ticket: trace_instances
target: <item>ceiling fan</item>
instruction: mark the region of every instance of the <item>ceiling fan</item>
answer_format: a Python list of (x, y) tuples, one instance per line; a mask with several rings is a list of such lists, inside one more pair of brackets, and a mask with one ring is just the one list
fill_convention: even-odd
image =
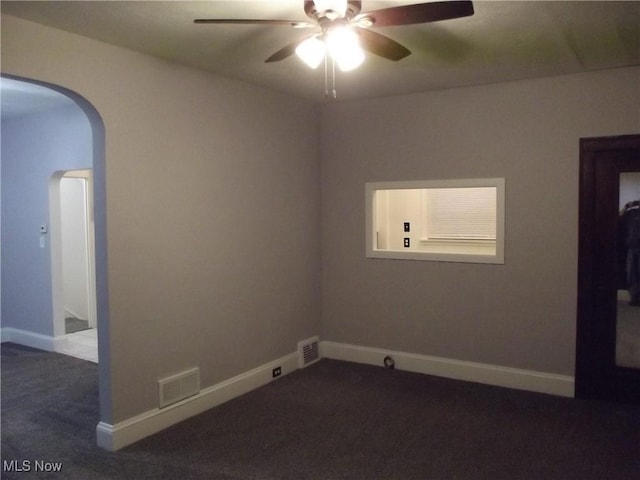
[[(394, 40), (370, 29), (375, 27), (399, 26), (432, 22), (474, 15), (473, 1), (439, 1), (392, 7), (362, 13), (362, 1), (350, 0), (303, 0), (304, 12), (311, 21), (254, 19), (194, 19), (195, 24), (247, 24), (277, 26), (289, 26), (298, 29), (313, 28), (314, 32), (295, 40), (282, 48), (266, 59), (267, 63), (284, 60), (295, 53), (310, 67), (315, 68), (324, 60), (325, 64), (325, 80), (327, 80), (327, 59), (331, 58), (334, 71), (336, 62), (341, 71), (356, 69), (364, 60), (364, 51), (368, 52), (392, 61), (398, 61), (411, 54), (410, 50)], [(332, 94), (335, 98), (335, 87)]]

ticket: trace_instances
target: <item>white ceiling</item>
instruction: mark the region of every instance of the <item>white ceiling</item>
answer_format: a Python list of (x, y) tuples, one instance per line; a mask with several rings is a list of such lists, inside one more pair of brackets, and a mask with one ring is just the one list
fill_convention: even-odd
[[(370, 55), (360, 69), (346, 73), (338, 72), (337, 85), (338, 100), (383, 96), (527, 78), (580, 72), (640, 64), (640, 2), (587, 1), (475, 1), (475, 15), (470, 17), (427, 24), (378, 28), (374, 30), (404, 44), (413, 54), (396, 63)], [(241, 18), (306, 20), (302, 0), (236, 1), (4, 1), (0, 3), (2, 13), (16, 16), (216, 73), (316, 101), (324, 101), (324, 69), (311, 70), (293, 56), (279, 62), (266, 64), (264, 60), (276, 51), (308, 33), (288, 26), (225, 25), (195, 25), (194, 18)], [(393, 6), (416, 3), (420, 1), (363, 1), (363, 12)]]

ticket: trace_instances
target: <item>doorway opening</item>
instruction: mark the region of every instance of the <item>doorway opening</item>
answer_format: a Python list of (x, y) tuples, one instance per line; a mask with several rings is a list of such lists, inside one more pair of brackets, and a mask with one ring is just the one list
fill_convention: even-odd
[(618, 232), (618, 279), (616, 345), (615, 362), (617, 366), (640, 369), (640, 172), (620, 172), (619, 187), (619, 210), (620, 214)]
[(640, 337), (637, 333), (640, 322), (640, 184), (637, 177), (640, 172), (640, 135), (580, 139), (580, 209), (576, 370), (576, 397), (640, 403)]
[(55, 330), (64, 334), (64, 341), (59, 342), (58, 352), (92, 361), (98, 362), (95, 266), (95, 245), (93, 195), (93, 169), (82, 169), (55, 173), (51, 181), (50, 203), (51, 221), (52, 274), (52, 287)]
[[(0, 74), (0, 88), (2, 92), (3, 146), (2, 177), (2, 276), (13, 280), (2, 288), (2, 321), (11, 318), (12, 324), (2, 324), (3, 340), (45, 350), (61, 352), (66, 342), (62, 280), (62, 239), (56, 234), (60, 211), (60, 181), (66, 172), (79, 169), (90, 169), (93, 194), (92, 206), (94, 231), (94, 311), (96, 327), (87, 331), (98, 332), (97, 342), (100, 358), (98, 373), (100, 421), (112, 421), (107, 261), (105, 153), (105, 127), (99, 112), (86, 98), (64, 87), (37, 80), (4, 74)], [(4, 228), (8, 219), (7, 212), (11, 213), (11, 228)], [(16, 116), (11, 121), (7, 120), (9, 114)], [(6, 132), (13, 134), (5, 137)]]

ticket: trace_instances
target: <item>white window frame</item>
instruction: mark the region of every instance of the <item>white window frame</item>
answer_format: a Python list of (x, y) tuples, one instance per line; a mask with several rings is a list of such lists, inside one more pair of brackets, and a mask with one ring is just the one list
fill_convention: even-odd
[[(505, 178), (482, 178), (480, 179), (465, 179), (410, 181), (370, 182), (365, 184), (366, 246), (365, 244), (366, 257), (372, 258), (474, 263), (504, 264), (505, 222)], [(374, 221), (377, 217), (376, 206), (376, 191), (384, 190), (419, 189), (442, 188), (470, 188), (474, 187), (496, 187), (496, 231), (495, 254), (485, 254), (469, 253), (468, 247), (476, 246), (488, 242), (484, 240), (435, 240), (421, 241), (419, 232), (413, 235), (413, 242), (429, 243), (437, 250), (438, 244), (447, 252), (378, 249), (376, 244), (377, 240), (377, 234)]]

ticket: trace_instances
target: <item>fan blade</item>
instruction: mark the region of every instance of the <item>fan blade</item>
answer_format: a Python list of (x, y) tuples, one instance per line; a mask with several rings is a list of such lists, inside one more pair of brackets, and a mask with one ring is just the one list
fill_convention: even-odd
[(394, 61), (400, 60), (411, 54), (410, 50), (390, 38), (373, 31), (361, 28), (357, 28), (356, 30), (359, 35), (362, 48), (369, 52), (384, 58)]
[(373, 26), (378, 27), (404, 25), (432, 22), (474, 15), (473, 1), (441, 1), (435, 2), (393, 7), (377, 10), (360, 15), (355, 19), (368, 18), (373, 22)]
[(316, 13), (317, 15), (317, 9), (313, 0), (304, 0), (304, 9), (305, 13), (308, 17), (313, 19), (316, 20), (317, 18)]
[(275, 62), (283, 60), (294, 54), (296, 49), (298, 45), (313, 35), (308, 35), (303, 38), (289, 44), (284, 47), (276, 52), (264, 61), (267, 63)]
[(285, 26), (291, 26), (295, 28), (307, 28), (316, 26), (316, 25), (305, 21), (283, 20), (273, 20), (251, 19), (195, 19), (193, 23), (200, 24), (225, 24), (248, 25), (262, 25)]

